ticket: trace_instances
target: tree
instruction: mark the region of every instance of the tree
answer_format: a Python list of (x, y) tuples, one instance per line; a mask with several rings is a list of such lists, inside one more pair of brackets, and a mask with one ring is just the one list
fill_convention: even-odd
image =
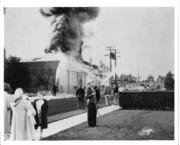
[(154, 78), (151, 74), (150, 77), (149, 75), (147, 79), (148, 81), (149, 82), (154, 82)]
[(129, 83), (135, 82), (135, 77), (134, 77), (130, 74), (125, 76), (128, 78), (127, 79)]
[(166, 76), (165, 79), (164, 83), (166, 90), (174, 90), (174, 75), (169, 71)]
[(166, 81), (165, 80), (165, 77), (164, 76), (160, 76), (160, 74), (157, 79), (157, 81), (162, 82)]
[(126, 82), (127, 81), (126, 76), (125, 74), (121, 74), (119, 79), (121, 83), (122, 82)]
[(119, 79), (121, 83), (122, 82), (126, 82), (131, 83), (136, 81), (136, 78), (131, 75), (132, 74), (124, 75), (126, 74), (121, 74)]
[(36, 76), (36, 84), (37, 86), (42, 85), (44, 85), (46, 89), (47, 90), (48, 90), (48, 86), (50, 81), (54, 74), (52, 69), (51, 68), (45, 69), (44, 68), (39, 70), (38, 71), (38, 72)]
[(14, 90), (19, 87), (24, 88), (22, 89), (26, 89), (29, 86), (30, 80), (29, 72), (28, 71), (26, 67), (25, 67), (20, 63), (21, 59), (19, 57), (13, 56), (9, 56), (7, 59), (5, 56), (4, 61), (4, 79), (5, 83), (11, 84), (10, 85), (13, 90)]

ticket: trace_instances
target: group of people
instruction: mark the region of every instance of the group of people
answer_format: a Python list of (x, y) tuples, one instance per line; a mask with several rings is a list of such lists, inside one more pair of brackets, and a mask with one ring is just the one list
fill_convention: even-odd
[[(114, 104), (116, 105), (120, 104), (118, 102), (119, 97), (118, 97), (120, 92), (124, 92), (125, 90), (124, 86), (120, 85), (119, 87), (116, 83), (116, 85), (112, 87), (113, 86), (107, 85), (105, 86), (103, 96), (104, 94), (105, 99), (105, 103), (108, 107), (109, 106), (111, 105), (111, 101), (110, 97), (113, 96)], [(84, 95), (87, 95), (87, 93), (85, 93), (85, 90), (87, 91), (87, 89), (84, 89), (83, 90), (82, 85), (80, 85), (78, 89), (76, 91), (76, 96), (78, 99), (78, 103), (79, 109), (84, 109), (85, 105), (85, 99), (86, 99), (88, 98)], [(97, 103), (100, 101), (100, 96), (101, 96), (99, 88), (96, 86), (93, 87), (93, 84), (92, 86), (94, 91), (95, 91), (95, 95)], [(87, 87), (88, 89), (88, 86)]]
[(115, 84), (114, 86), (111, 86), (107, 84), (105, 86), (104, 93), (106, 106), (110, 106), (111, 104), (111, 96), (113, 96), (113, 101), (114, 103), (112, 104), (117, 105), (119, 104), (119, 93), (124, 92), (125, 91), (125, 87), (122, 85)]
[(39, 128), (40, 128), (40, 138), (42, 138), (43, 133), (43, 129), (46, 129), (48, 126), (47, 117), (48, 107), (48, 103), (46, 99), (44, 99), (44, 93), (41, 91), (38, 92), (38, 99), (33, 102), (33, 103), (29, 100), (27, 95), (25, 95), (23, 90), (22, 88), (18, 88), (16, 89), (14, 94), (12, 95), (8, 94), (9, 89), (10, 89), (8, 85), (6, 84), (4, 88), (5, 93), (4, 104), (4, 130), (5, 136), (9, 135), (10, 138), (7, 139), (12, 140), (36, 140), (35, 135)]
[[(85, 105), (85, 89), (83, 89), (81, 83), (79, 87), (76, 91), (76, 96), (78, 100), (78, 105), (79, 109), (84, 109)], [(97, 86), (94, 86), (93, 88), (95, 92), (95, 95), (97, 103), (100, 101), (100, 92)], [(88, 89), (88, 86), (87, 87)]]
[[(35, 140), (35, 135), (38, 130), (39, 127), (40, 129), (40, 138), (42, 138), (43, 133), (43, 129), (46, 129), (48, 126), (47, 116), (48, 108), (49, 108), (47, 100), (42, 96), (44, 96), (44, 92), (40, 91), (36, 94), (38, 94), (38, 99), (37, 99), (33, 102), (31, 102), (28, 98), (28, 97), (24, 92), (22, 88), (18, 88), (16, 89), (14, 94), (12, 95), (8, 94), (8, 90), (10, 89), (10, 86), (6, 84), (4, 88), (5, 94), (4, 111), (4, 131), (6, 135), (10, 133), (10, 139), (13, 140)], [(93, 81), (91, 80), (87, 82), (86, 89), (83, 89), (81, 85), (80, 86), (77, 90), (76, 93), (77, 99), (78, 97), (78, 102), (79, 108), (84, 109), (85, 107), (85, 98), (87, 101), (87, 105), (88, 111), (87, 115), (88, 125), (89, 127), (93, 127), (97, 126), (96, 122), (97, 110), (97, 105), (100, 100), (100, 95), (101, 97), (100, 91), (98, 87), (93, 85)], [(109, 86), (111, 85), (106, 85), (104, 89), (105, 102), (107, 106), (111, 105), (110, 102), (110, 97), (113, 93), (114, 99), (114, 104), (118, 106), (118, 93), (124, 91), (124, 87), (116, 85), (113, 87)], [(54, 88), (53, 95), (57, 95), (56, 94), (57, 87), (55, 85)]]
[[(78, 100), (78, 103), (79, 109), (84, 109), (85, 105), (85, 100), (87, 100), (88, 116), (87, 115), (88, 121), (88, 125), (89, 127), (93, 127), (97, 125), (96, 122), (97, 109), (97, 105), (100, 100), (100, 96), (101, 96), (99, 88), (97, 86), (93, 86), (93, 81), (91, 80), (89, 81), (87, 81), (86, 89), (83, 89), (81, 84), (80, 86), (76, 91), (76, 96)], [(114, 104), (117, 105), (119, 104), (119, 93), (124, 91), (125, 90), (123, 86), (118, 86), (117, 84), (113, 87), (109, 85), (106, 85), (104, 89), (104, 93), (103, 94), (105, 98), (105, 102), (106, 106), (110, 106), (111, 104), (111, 100), (110, 98), (113, 94), (114, 100)]]

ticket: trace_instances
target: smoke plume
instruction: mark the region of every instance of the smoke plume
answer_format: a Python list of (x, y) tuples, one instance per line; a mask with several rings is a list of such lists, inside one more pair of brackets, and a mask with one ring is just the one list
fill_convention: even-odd
[(95, 19), (97, 17), (99, 12), (99, 8), (95, 7), (51, 7), (49, 8), (40, 8), (40, 11), (42, 15), (46, 17), (50, 17), (52, 19), (51, 23), (52, 27), (52, 31), (51, 42), (47, 49), (45, 51), (46, 53), (54, 51), (56, 52), (61, 50), (64, 54), (73, 56), (76, 58), (81, 58), (81, 52), (80, 48), (82, 45), (82, 40), (85, 34), (84, 33), (82, 25), (85, 23)]

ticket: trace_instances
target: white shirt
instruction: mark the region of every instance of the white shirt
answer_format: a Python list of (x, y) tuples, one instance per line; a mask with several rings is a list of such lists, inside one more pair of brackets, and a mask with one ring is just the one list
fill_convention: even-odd
[(40, 111), (41, 113), (41, 108), (44, 103), (43, 99), (39, 99), (36, 103), (36, 107), (39, 115)]

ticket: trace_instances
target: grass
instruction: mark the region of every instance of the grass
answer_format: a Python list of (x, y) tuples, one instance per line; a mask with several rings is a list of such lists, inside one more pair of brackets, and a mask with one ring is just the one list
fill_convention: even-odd
[[(117, 129), (115, 129), (111, 129), (104, 125), (100, 119), (100, 118), (97, 119), (97, 123), (99, 126), (93, 128), (89, 128), (86, 122), (79, 125), (63, 131), (49, 137), (42, 139), (45, 140), (173, 140), (174, 138), (174, 112), (172, 111), (162, 111), (140, 110), (118, 110), (113, 112), (112, 112), (103, 116), (102, 117), (105, 122), (110, 126)], [(155, 132), (150, 134), (149, 136), (140, 136), (139, 137), (138, 132), (142, 130), (145, 126), (152, 128)], [(124, 134), (118, 130), (118, 129), (122, 129), (126, 132), (126, 136), (122, 138), (120, 137)]]

